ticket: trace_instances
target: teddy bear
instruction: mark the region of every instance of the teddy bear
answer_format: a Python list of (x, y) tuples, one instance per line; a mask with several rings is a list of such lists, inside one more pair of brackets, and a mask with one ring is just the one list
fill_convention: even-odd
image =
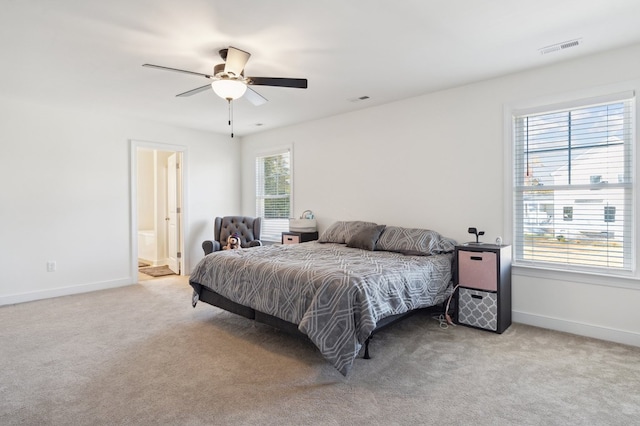
[(224, 247), (223, 245), (223, 250), (236, 249), (242, 248), (241, 247), (241, 241), (240, 236), (236, 233), (234, 233), (227, 238), (227, 243)]

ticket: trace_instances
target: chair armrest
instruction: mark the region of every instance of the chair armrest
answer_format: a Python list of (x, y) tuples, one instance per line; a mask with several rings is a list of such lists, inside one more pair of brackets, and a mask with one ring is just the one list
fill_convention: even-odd
[(220, 251), (222, 247), (221, 248), (221, 244), (217, 241), (213, 240), (206, 240), (202, 243), (202, 247), (204, 251), (205, 255), (207, 255), (216, 251)]
[(262, 244), (260, 240), (253, 240), (248, 242), (247, 243), (247, 247), (254, 247), (261, 246)]

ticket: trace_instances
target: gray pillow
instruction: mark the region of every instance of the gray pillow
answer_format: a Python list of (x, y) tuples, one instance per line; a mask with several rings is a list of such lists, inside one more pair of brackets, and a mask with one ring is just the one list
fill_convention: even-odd
[(383, 230), (385, 229), (386, 225), (378, 225), (365, 228), (360, 231), (351, 237), (347, 242), (347, 247), (357, 248), (365, 250), (374, 251), (376, 247), (376, 244)]
[(443, 237), (435, 231), (423, 229), (411, 228), (405, 228), (393, 226), (388, 226), (381, 235), (376, 245), (376, 250), (381, 250), (401, 253), (411, 255), (420, 255), (425, 256), (454, 251), (455, 246), (455, 241)]
[(321, 243), (336, 243), (345, 244), (350, 238), (361, 230), (365, 228), (378, 225), (376, 223), (360, 221), (338, 221), (333, 224), (326, 230), (325, 230), (317, 241)]

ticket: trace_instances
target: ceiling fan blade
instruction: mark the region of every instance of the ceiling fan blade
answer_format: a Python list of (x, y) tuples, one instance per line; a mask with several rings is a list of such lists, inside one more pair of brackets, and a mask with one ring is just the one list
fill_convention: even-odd
[(178, 94), (176, 97), (186, 97), (191, 96), (204, 91), (211, 89), (211, 85), (207, 83), (207, 85), (196, 88), (189, 91)]
[(233, 76), (238, 77), (241, 75), (248, 60), (251, 55), (249, 53), (233, 47), (229, 47), (227, 52), (225, 64), (224, 72), (228, 74), (232, 74)]
[(199, 73), (191, 71), (179, 69), (162, 66), (150, 64), (144, 64), (141, 66), (146, 67), (153, 68), (163, 70), (178, 72), (184, 73), (201, 76), (208, 78), (213, 78), (213, 76), (207, 74)]
[(307, 79), (293, 78), (284, 78), (262, 77), (248, 77), (249, 83), (247, 84), (256, 85), (284, 87), (307, 89)]
[(260, 94), (254, 90), (249, 87), (247, 87), (247, 91), (245, 93), (243, 97), (244, 97), (251, 103), (255, 106), (259, 106), (264, 104), (269, 101), (268, 100)]

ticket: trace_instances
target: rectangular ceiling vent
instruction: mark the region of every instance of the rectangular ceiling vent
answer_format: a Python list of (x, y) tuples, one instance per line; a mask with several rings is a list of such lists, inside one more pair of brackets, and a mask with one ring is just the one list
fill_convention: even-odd
[(556, 44), (541, 48), (539, 51), (542, 55), (578, 46), (582, 43), (582, 39), (575, 39)]
[(350, 102), (358, 102), (370, 99), (370, 97), (365, 95), (363, 96), (362, 96), (354, 98), (348, 98), (347, 100)]

